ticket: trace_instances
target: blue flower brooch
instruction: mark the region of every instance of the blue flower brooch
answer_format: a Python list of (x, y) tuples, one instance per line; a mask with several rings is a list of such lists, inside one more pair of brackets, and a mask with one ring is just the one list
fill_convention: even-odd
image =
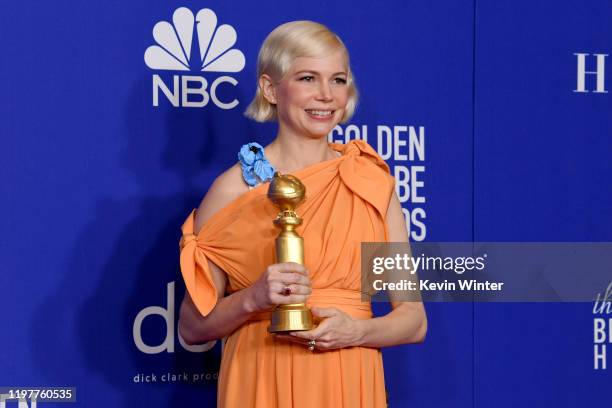
[(274, 174), (275, 170), (273, 166), (269, 162), (264, 155), (264, 149), (260, 144), (253, 142), (242, 146), (238, 154), (238, 159), (242, 167), (242, 172), (245, 182), (250, 186), (254, 186), (261, 182), (271, 180)]

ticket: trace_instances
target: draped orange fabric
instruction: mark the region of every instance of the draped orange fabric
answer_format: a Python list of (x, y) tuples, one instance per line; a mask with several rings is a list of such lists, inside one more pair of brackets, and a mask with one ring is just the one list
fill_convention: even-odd
[[(358, 319), (372, 318), (370, 303), (361, 301), (360, 242), (387, 242), (388, 236), (385, 218), (395, 183), (387, 165), (365, 141), (353, 141), (346, 144), (330, 144), (331, 148), (342, 153), (340, 157), (313, 165), (294, 173), (306, 186), (306, 198), (296, 211), (304, 221), (297, 231), (304, 237), (305, 265), (309, 269), (313, 291), (308, 301), (309, 306), (335, 307)], [(275, 339), (267, 331), (270, 313), (259, 313), (227, 337), (224, 347), (219, 377), (218, 407), (310, 408), (315, 407), (386, 407), (382, 358), (379, 348), (351, 347), (336, 350), (311, 352), (301, 345)], [(268, 182), (247, 192), (212, 216), (196, 235), (194, 231), (195, 210), (189, 215), (182, 228), (180, 264), (186, 287), (202, 315), (210, 313), (218, 300), (208, 265), (208, 260), (220, 267), (228, 276), (227, 292), (231, 293), (246, 288), (256, 281), (268, 265), (275, 263), (274, 240), (279, 232), (272, 222), (278, 211), (266, 197)]]

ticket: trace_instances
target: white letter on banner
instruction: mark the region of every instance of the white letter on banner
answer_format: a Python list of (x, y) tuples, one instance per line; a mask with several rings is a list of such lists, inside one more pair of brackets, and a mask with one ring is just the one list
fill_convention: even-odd
[(605, 331), (606, 325), (605, 319), (601, 318), (595, 318), (594, 321), (594, 327), (593, 342), (596, 343), (604, 343), (606, 340), (606, 335)]
[[(208, 92), (206, 92), (207, 82), (205, 78), (197, 76), (182, 76), (182, 106), (187, 107), (202, 107), (206, 106), (209, 100)], [(189, 101), (188, 97), (193, 94), (197, 94), (202, 96), (202, 101)], [(198, 88), (191, 88), (188, 86), (189, 82), (199, 82), (201, 86)]]
[(409, 129), (409, 159), (414, 162), (415, 158), (415, 150), (418, 157), (418, 160), (423, 161), (425, 160), (425, 148), (424, 127), (419, 125), (419, 131), (418, 136), (414, 128), (412, 125)]
[(597, 59), (597, 71), (586, 71), (586, 56), (591, 55), (587, 53), (574, 53), (577, 57), (577, 88), (572, 92), (585, 93), (590, 92), (585, 87), (585, 82), (586, 74), (596, 75), (596, 90), (592, 93), (608, 93), (605, 89), (605, 58), (609, 54), (593, 54)]
[(425, 173), (425, 166), (411, 166), (410, 170), (411, 172), (410, 177), (411, 195), (411, 203), (425, 203), (425, 196), (419, 196), (417, 189), (424, 186), (424, 182), (419, 180), (418, 173)]
[(394, 175), (396, 182), (395, 187), (396, 193), (401, 204), (402, 203), (407, 202), (410, 197), (410, 189), (409, 182), (410, 172), (406, 166), (396, 165), (394, 168)]
[(170, 90), (159, 76), (160, 75), (153, 75), (153, 106), (159, 106), (159, 97), (158, 99), (159, 90), (160, 88), (166, 97), (174, 107), (179, 107), (179, 97), (178, 76), (174, 75), (173, 78), (173, 91)]
[(344, 132), (345, 134), (345, 142), (347, 143), (352, 140), (362, 140), (367, 141), (367, 130), (365, 130), (365, 134), (360, 131), (368, 128), (365, 128), (360, 130), (358, 126), (351, 124), (346, 127)]
[(401, 160), (405, 161), (408, 160), (408, 155), (400, 153), (400, 147), (408, 145), (407, 144), (406, 140), (402, 140), (400, 137), (400, 132), (407, 132), (408, 129), (407, 126), (394, 126), (393, 132), (394, 142), (394, 160)]
[[(167, 283), (167, 309), (157, 306), (151, 306), (144, 309), (139, 312), (135, 319), (133, 327), (133, 337), (135, 344), (140, 351), (147, 354), (157, 354), (162, 352), (165, 350), (170, 353), (174, 352), (174, 282)], [(142, 323), (147, 316), (156, 314), (162, 316), (166, 323), (166, 338), (159, 346), (150, 346), (144, 343), (141, 332)]]
[(342, 139), (336, 139), (335, 136), (337, 134), (341, 136), (343, 135), (343, 129), (341, 126), (337, 125), (329, 132), (328, 137), (328, 142), (331, 143), (342, 143)]
[(227, 109), (225, 110), (231, 109), (238, 105), (238, 100), (236, 99), (230, 102), (226, 103), (222, 102), (218, 99), (216, 94), (216, 90), (219, 84), (225, 82), (229, 83), (234, 86), (238, 84), (238, 81), (231, 77), (227, 76), (223, 76), (216, 79), (213, 82), (211, 86), (211, 97), (213, 101), (216, 106), (222, 109)]
[(382, 125), (377, 125), (377, 145), (379, 154), (383, 160), (387, 160), (391, 158), (392, 154), (392, 137), (391, 130), (388, 126)]
[[(599, 345), (595, 344), (594, 347), (594, 369), (601, 369), (605, 370), (607, 369), (606, 365), (607, 361), (606, 354), (606, 346), (605, 344)], [(601, 362), (601, 366), (600, 368), (600, 364)]]

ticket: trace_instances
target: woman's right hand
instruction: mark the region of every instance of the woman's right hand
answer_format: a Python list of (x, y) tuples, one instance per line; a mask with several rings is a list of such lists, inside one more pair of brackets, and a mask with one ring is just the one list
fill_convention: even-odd
[[(280, 304), (305, 303), (308, 297), (312, 291), (308, 271), (303, 265), (291, 262), (271, 264), (254, 284), (247, 288), (249, 292), (247, 306), (247, 310), (254, 313), (268, 310), (273, 307)], [(287, 286), (292, 291), (287, 295), (282, 294)]]

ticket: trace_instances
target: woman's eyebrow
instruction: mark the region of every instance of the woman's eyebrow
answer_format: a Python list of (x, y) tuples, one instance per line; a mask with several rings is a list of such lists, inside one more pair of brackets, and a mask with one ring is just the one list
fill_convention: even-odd
[[(317, 71), (311, 70), (301, 70), (297, 72), (293, 75), (297, 75), (305, 73), (310, 73), (314, 74), (319, 75), (321, 74)], [(333, 73), (332, 76), (341, 75), (346, 75), (348, 74), (344, 71)]]

